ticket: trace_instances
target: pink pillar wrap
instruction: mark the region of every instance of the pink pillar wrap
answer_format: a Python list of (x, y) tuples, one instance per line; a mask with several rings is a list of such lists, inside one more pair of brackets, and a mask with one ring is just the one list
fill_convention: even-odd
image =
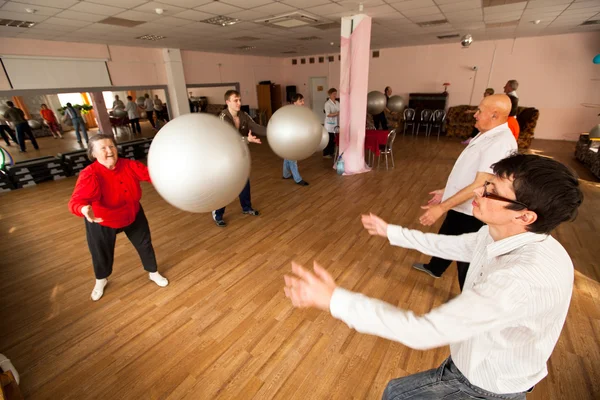
[(363, 14), (342, 18), (341, 38), (340, 105), (340, 124), (339, 151), (343, 156), (345, 167), (345, 175), (367, 172), (371, 169), (365, 164), (364, 153), (366, 114), (370, 54), (371, 18)]

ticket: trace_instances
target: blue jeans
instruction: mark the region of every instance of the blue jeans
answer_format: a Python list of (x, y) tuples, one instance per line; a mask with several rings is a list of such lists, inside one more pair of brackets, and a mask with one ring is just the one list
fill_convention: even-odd
[(449, 356), (442, 364), (439, 368), (430, 370), (405, 377), (392, 380), (388, 383), (383, 395), (383, 400), (403, 400), (407, 399), (422, 400), (436, 400), (440, 399), (449, 400), (487, 399), (491, 400), (502, 399), (507, 399), (526, 400), (526, 393), (500, 394), (491, 393), (470, 383), (466, 377), (460, 372)]
[(76, 119), (72, 119), (74, 129), (75, 129), (77, 140), (79, 142), (81, 142), (80, 128), (81, 130), (84, 138), (87, 144), (88, 140), (88, 137), (85, 122), (80, 118), (74, 118)]
[[(239, 196), (240, 203), (243, 211), (251, 211), (252, 209), (251, 200), (250, 181), (248, 180), (245, 186)], [(214, 211), (213, 212), (213, 219), (222, 221), (226, 206), (222, 208)]]
[(283, 164), (283, 177), (287, 179), (291, 176), (293, 176), (294, 181), (297, 183), (303, 180), (299, 172), (297, 164), (297, 161), (290, 160), (284, 159)]

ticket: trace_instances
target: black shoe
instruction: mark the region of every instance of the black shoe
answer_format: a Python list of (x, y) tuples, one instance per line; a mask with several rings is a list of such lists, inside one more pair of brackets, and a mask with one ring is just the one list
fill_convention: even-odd
[(428, 269), (425, 265), (426, 264), (419, 263), (415, 263), (414, 265), (413, 263), (413, 268), (425, 273), (436, 279), (440, 278), (441, 276), (442, 275), (437, 275)]
[(309, 184), (309, 183), (303, 180), (300, 181), (295, 183), (301, 186), (308, 186)]
[(215, 223), (218, 227), (226, 227), (227, 225), (227, 224), (224, 220), (220, 219), (218, 220), (214, 219)]
[(244, 214), (255, 216), (259, 216), (260, 215), (259, 211), (252, 209), (251, 210), (245, 211), (243, 211), (243, 215)]

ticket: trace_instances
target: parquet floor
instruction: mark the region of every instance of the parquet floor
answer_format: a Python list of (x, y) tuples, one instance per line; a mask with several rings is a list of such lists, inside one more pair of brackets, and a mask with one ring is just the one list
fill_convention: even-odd
[[(215, 227), (209, 215), (184, 213), (166, 204), (149, 184), (143, 184), (144, 195), (142, 203), (149, 220), (161, 272), (172, 282), (163, 290), (149, 281), (140, 264), (139, 258), (123, 234), (117, 240), (115, 269), (102, 300), (96, 303), (89, 299), (94, 281), (82, 220), (70, 215), (66, 206), (76, 178), (70, 178), (0, 195), (0, 352), (12, 359), (21, 376), (21, 389), (29, 399), (379, 399), (388, 380), (435, 367), (450, 353), (446, 347), (430, 351), (416, 351), (390, 341), (356, 333), (327, 314), (313, 310), (294, 310), (283, 294), (283, 274), (289, 272), (292, 259), (308, 265), (315, 259), (332, 272), (341, 286), (423, 313), (457, 295), (456, 269), (452, 267), (443, 279), (435, 280), (410, 268), (411, 262), (428, 259), (414, 251), (390, 247), (383, 239), (370, 237), (361, 227), (360, 214), (371, 211), (394, 223), (418, 229), (419, 206), (427, 201), (429, 191), (442, 187), (462, 146), (455, 140), (399, 137), (396, 142), (396, 168), (349, 177), (338, 177), (331, 168), (331, 161), (315, 156), (298, 164), (309, 187), (301, 187), (281, 179), (281, 162), (265, 145), (252, 147), (252, 193), (254, 206), (264, 214), (257, 218), (242, 215), (237, 201), (226, 209), (227, 229)], [(600, 184), (573, 159), (574, 143), (535, 141), (533, 149), (574, 166), (580, 172), (585, 198), (577, 221), (563, 225), (554, 234), (572, 256), (576, 268), (575, 289), (567, 323), (548, 366), (549, 374), (527, 399), (600, 399), (600, 272), (598, 250)], [(441, 221), (429, 230), (436, 232)]]

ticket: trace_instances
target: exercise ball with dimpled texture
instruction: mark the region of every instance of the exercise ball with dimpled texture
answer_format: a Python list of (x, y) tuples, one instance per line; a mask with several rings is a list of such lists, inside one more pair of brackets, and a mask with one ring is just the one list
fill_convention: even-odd
[(318, 146), (316, 150), (317, 152), (319, 151), (323, 151), (326, 147), (328, 145), (329, 139), (329, 134), (327, 130), (326, 130), (324, 126), (322, 129), (322, 136), (321, 141)]
[(267, 128), (267, 136), (270, 147), (275, 153), (282, 158), (290, 160), (302, 160), (311, 156), (321, 141), (323, 128), (320, 122), (310, 108), (293, 105), (288, 105), (281, 108), (274, 113), (268, 123)]
[(213, 211), (227, 205), (239, 195), (248, 180), (250, 172), (250, 156), (247, 145), (237, 131), (230, 125), (209, 114), (194, 113), (180, 116), (167, 123), (154, 138), (150, 147), (148, 157), (148, 168), (152, 182), (158, 192), (168, 203), (182, 210), (197, 213)]
[(386, 96), (382, 93), (378, 91), (372, 91), (368, 93), (367, 100), (367, 112), (370, 114), (375, 115), (379, 114), (385, 110), (386, 104)]
[(27, 121), (31, 129), (36, 130), (38, 129), (42, 129), (42, 125), (39, 121), (31, 119)]
[(397, 95), (396, 95), (389, 98), (387, 103), (387, 107), (390, 111), (395, 112), (401, 112), (404, 106), (404, 101), (402, 97)]

